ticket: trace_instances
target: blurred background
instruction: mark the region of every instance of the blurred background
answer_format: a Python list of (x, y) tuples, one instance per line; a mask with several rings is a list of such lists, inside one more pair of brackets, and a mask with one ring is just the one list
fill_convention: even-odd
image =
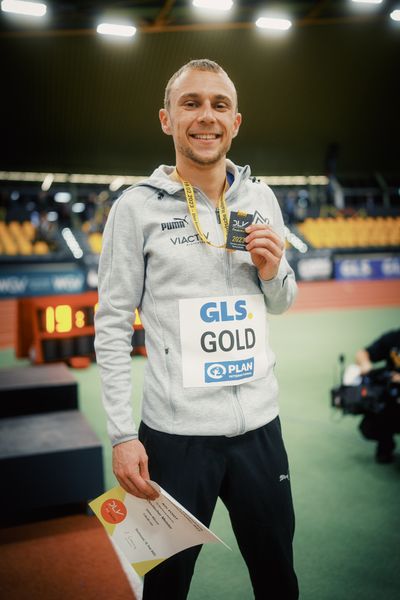
[[(271, 318), (272, 344), (278, 358), (283, 428), (292, 465), (292, 480), (298, 524), (296, 554), (303, 600), (398, 599), (399, 459), (387, 466), (374, 463), (374, 446), (360, 436), (357, 417), (331, 406), (330, 389), (340, 384), (344, 365), (354, 362), (355, 353), (386, 332), (400, 327), (400, 126), (399, 111), (400, 1), (388, 0), (209, 1), (205, 8), (190, 0), (144, 0), (135, 2), (1, 2), (0, 23), (1, 84), (0, 155), (0, 389), (3, 407), (0, 422), (0, 477), (11, 495), (3, 500), (0, 543), (5, 561), (0, 570), (0, 589), (10, 600), (40, 595), (55, 599), (140, 597), (141, 581), (116, 555), (99, 524), (86, 514), (86, 502), (114, 485), (93, 346), (93, 319), (97, 301), (97, 270), (104, 226), (111, 206), (124, 189), (150, 174), (159, 164), (174, 164), (172, 139), (162, 134), (157, 117), (168, 79), (185, 61), (207, 57), (220, 63), (236, 84), (243, 123), (229, 155), (235, 163), (251, 165), (252, 175), (269, 183), (277, 197), (285, 219), (287, 255), (301, 287), (297, 304), (286, 316)], [(251, 599), (250, 584), (222, 505), (218, 505), (212, 527), (235, 550), (224, 555), (220, 549), (207, 547), (201, 554), (190, 598)], [(132, 371), (135, 383), (134, 411), (139, 419), (142, 375), (146, 360), (145, 335), (138, 315), (132, 315)]]

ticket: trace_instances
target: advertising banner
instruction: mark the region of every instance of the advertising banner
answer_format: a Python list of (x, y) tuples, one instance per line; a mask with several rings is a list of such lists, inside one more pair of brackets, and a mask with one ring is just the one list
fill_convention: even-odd
[(86, 290), (86, 273), (72, 264), (73, 269), (67, 265), (44, 265), (40, 267), (9, 267), (0, 269), (0, 298), (16, 298), (21, 297), (44, 296), (58, 294), (73, 294), (80, 293)]
[(361, 257), (350, 257), (336, 258), (334, 261), (334, 278), (338, 280), (366, 280), (391, 279), (400, 278), (400, 256), (370, 256)]

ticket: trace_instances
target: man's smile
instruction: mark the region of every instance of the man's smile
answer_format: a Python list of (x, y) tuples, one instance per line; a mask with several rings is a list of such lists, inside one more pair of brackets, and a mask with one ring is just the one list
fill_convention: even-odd
[(194, 139), (203, 140), (214, 140), (220, 138), (222, 134), (216, 133), (190, 133), (189, 136)]

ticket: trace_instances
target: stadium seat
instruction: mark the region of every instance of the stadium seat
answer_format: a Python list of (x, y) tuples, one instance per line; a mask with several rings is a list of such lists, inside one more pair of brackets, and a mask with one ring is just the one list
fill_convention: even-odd
[(334, 218), (330, 217), (324, 218), (319, 217), (314, 219), (308, 218), (302, 223), (297, 226), (300, 232), (305, 237), (306, 241), (316, 248), (358, 248), (400, 246), (400, 217), (363, 217), (356, 216), (351, 218), (338, 217)]

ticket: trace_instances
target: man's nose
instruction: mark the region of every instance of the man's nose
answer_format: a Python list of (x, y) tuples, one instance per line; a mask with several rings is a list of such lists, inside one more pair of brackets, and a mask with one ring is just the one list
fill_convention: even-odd
[(214, 112), (213, 112), (211, 103), (207, 101), (202, 105), (198, 118), (199, 122), (214, 122), (215, 120)]

